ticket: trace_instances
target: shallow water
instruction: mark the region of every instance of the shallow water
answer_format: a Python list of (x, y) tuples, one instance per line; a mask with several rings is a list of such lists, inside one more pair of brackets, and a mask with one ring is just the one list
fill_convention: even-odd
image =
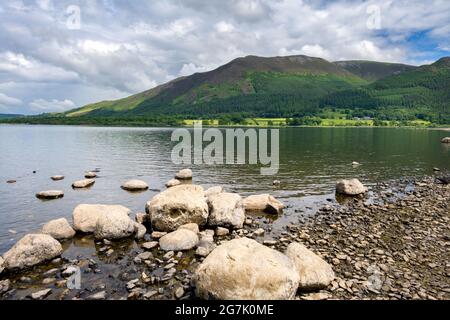
[[(71, 222), (71, 214), (75, 206), (81, 203), (119, 204), (127, 206), (135, 213), (144, 211), (145, 203), (161, 190), (165, 189), (164, 185), (181, 167), (173, 164), (170, 159), (171, 149), (174, 144), (169, 140), (173, 129), (157, 128), (105, 128), (89, 127), (0, 125), (0, 253), (4, 252), (26, 233), (37, 230), (50, 219), (65, 217)], [(449, 134), (445, 131), (412, 129), (372, 128), (286, 128), (280, 130), (280, 170), (277, 176), (260, 176), (259, 165), (192, 166), (194, 173), (194, 183), (205, 186), (222, 185), (227, 189), (244, 195), (265, 192), (269, 192), (289, 206), (276, 221), (270, 220), (274, 232), (281, 230), (284, 225), (303, 214), (312, 214), (327, 201), (335, 201), (333, 191), (337, 179), (355, 176), (368, 185), (395, 178), (432, 174), (434, 166), (448, 171), (450, 167), (450, 147), (440, 143), (440, 139)], [(83, 178), (84, 172), (99, 168), (100, 172), (94, 186), (86, 190), (72, 190), (72, 182)], [(134, 177), (148, 182), (151, 190), (141, 193), (130, 193), (119, 188), (123, 182)], [(35, 192), (50, 189), (64, 190), (66, 196), (62, 199), (49, 201), (37, 200)], [(53, 182), (49, 176), (62, 174), (66, 177), (63, 181)], [(281, 187), (273, 187), (271, 182), (276, 179), (281, 180)], [(351, 161), (358, 161), (363, 165), (355, 167), (351, 165)], [(9, 179), (17, 180), (16, 184), (6, 184)]]

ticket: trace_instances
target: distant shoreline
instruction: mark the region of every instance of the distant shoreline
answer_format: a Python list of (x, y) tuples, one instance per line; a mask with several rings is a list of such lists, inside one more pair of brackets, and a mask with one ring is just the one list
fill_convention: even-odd
[[(203, 128), (249, 128), (272, 129), (297, 128), (334, 128), (338, 129), (359, 128), (366, 129), (371, 128), (376, 129), (380, 128), (397, 129), (418, 129), (427, 130), (450, 131), (450, 127), (434, 127), (412, 126), (353, 126), (349, 125), (343, 126), (331, 126), (319, 125), (315, 126), (311, 125), (289, 126), (288, 125), (280, 126), (266, 126), (244, 125), (202, 125)], [(21, 125), (24, 126), (59, 126), (80, 127), (119, 128), (165, 128), (169, 129), (174, 128), (194, 128), (194, 125), (179, 125), (171, 126), (160, 124), (162, 125), (134, 125), (120, 124), (116, 125), (108, 124), (64, 124), (28, 123), (14, 123), (0, 122), (0, 125), (9, 126)]]

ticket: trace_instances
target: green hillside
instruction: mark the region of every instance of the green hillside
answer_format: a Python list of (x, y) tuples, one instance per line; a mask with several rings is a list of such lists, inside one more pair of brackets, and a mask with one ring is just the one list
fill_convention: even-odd
[(378, 62), (370, 61), (359, 61), (355, 60), (353, 61), (339, 61), (333, 63), (340, 67), (360, 77), (369, 81), (375, 81), (389, 76), (396, 75), (406, 72), (415, 70), (417, 67), (409, 65), (393, 63)]

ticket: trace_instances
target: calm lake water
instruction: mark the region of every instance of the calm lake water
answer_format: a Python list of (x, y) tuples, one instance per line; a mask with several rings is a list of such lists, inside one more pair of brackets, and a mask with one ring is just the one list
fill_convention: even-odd
[[(70, 222), (73, 209), (81, 203), (121, 204), (130, 208), (135, 213), (144, 211), (145, 203), (161, 190), (165, 189), (164, 185), (181, 167), (173, 164), (170, 157), (173, 144), (170, 140), (172, 129), (160, 128), (113, 128), (50, 126), (18, 126), (0, 125), (0, 253), (4, 253), (24, 234), (40, 229), (43, 223), (55, 218), (66, 217)], [(434, 166), (448, 171), (450, 167), (450, 147), (440, 143), (440, 139), (450, 134), (444, 131), (409, 129), (375, 128), (286, 128), (280, 130), (280, 168), (278, 176), (260, 176), (260, 165), (193, 166), (195, 183), (208, 187), (222, 184), (226, 189), (243, 195), (266, 192), (271, 193), (289, 206), (283, 215), (273, 223), (274, 230), (279, 229), (300, 210), (304, 213), (312, 212), (326, 201), (334, 201), (334, 184), (338, 179), (356, 177), (368, 185), (395, 178), (432, 174)], [(72, 190), (72, 182), (83, 178), (85, 171), (100, 169), (99, 177), (92, 188), (85, 190)], [(119, 188), (123, 182), (133, 178), (141, 179), (149, 183), (151, 190), (143, 193), (129, 193)], [(37, 192), (51, 189), (63, 190), (66, 194), (62, 200), (42, 201), (34, 197)], [(55, 182), (49, 178), (53, 175), (64, 175), (66, 180)], [(280, 187), (273, 187), (271, 182), (276, 179), (283, 181)], [(360, 162), (361, 166), (355, 167), (351, 165), (352, 160)], [(6, 184), (9, 179), (17, 180), (16, 184)]]

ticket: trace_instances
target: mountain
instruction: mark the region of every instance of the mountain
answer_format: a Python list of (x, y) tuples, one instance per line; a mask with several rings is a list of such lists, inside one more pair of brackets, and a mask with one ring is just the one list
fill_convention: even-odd
[(333, 63), (349, 72), (369, 81), (375, 81), (389, 76), (396, 75), (406, 72), (415, 70), (418, 67), (409, 65), (393, 63), (378, 62), (368, 61), (362, 61), (355, 60), (351, 61), (338, 61)]
[(105, 101), (89, 105), (66, 113), (65, 115), (70, 117), (84, 115), (111, 115), (115, 113), (136, 114), (155, 114), (177, 112), (186, 112), (193, 106), (199, 106), (205, 104), (214, 104), (214, 101), (223, 100), (235, 97), (274, 95), (279, 94), (294, 94), (304, 100), (316, 98), (328, 93), (350, 88), (368, 83), (366, 81), (337, 65), (320, 58), (316, 58), (298, 55), (296, 56), (268, 58), (252, 56), (236, 59), (212, 71), (203, 73), (197, 73), (187, 77), (179, 78), (150, 90), (116, 101)]

